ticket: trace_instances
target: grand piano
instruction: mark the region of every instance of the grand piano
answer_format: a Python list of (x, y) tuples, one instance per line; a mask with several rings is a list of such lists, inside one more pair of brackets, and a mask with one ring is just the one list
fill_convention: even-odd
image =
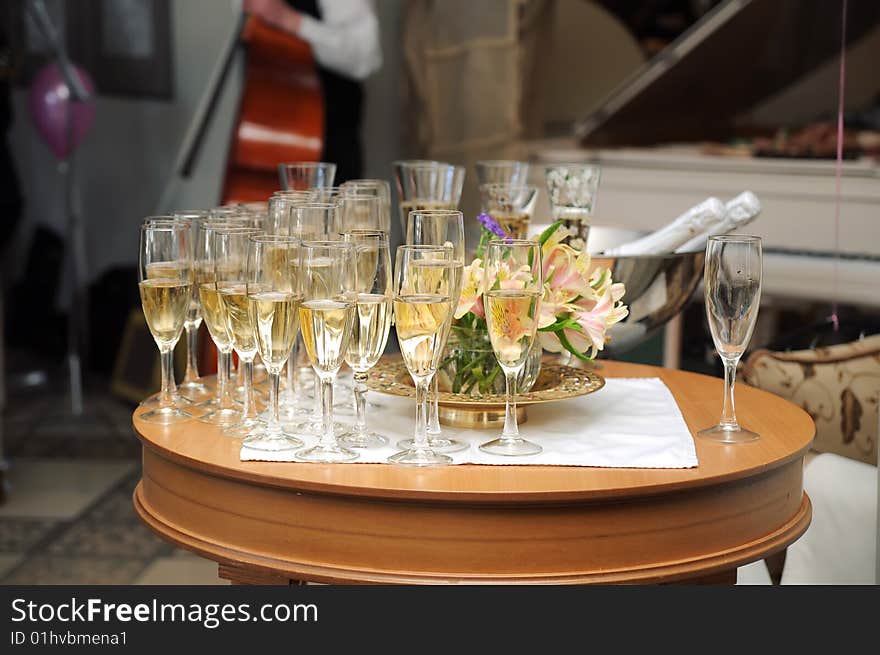
[[(737, 137), (750, 136), (808, 117), (806, 104), (837, 106), (841, 3), (822, 0), (726, 0), (715, 7), (684, 34), (627, 78), (561, 137), (528, 141), (525, 148), (532, 163), (532, 182), (542, 186), (544, 165), (563, 162), (594, 162), (603, 167), (594, 224), (651, 232), (709, 195), (726, 200), (747, 189), (758, 195), (763, 205), (762, 215), (746, 229), (763, 237), (765, 245), (764, 296), (767, 305), (836, 301), (880, 311), (880, 168), (877, 157), (848, 152), (843, 162), (839, 226), (835, 233), (836, 161), (832, 158), (777, 156), (754, 156), (753, 152), (731, 146)], [(855, 0), (850, 3), (847, 56), (852, 72), (847, 98), (880, 93), (875, 64), (880, 60), (880, 2)], [(538, 208), (537, 224), (548, 222), (547, 204)], [(775, 119), (778, 125), (758, 123)]]

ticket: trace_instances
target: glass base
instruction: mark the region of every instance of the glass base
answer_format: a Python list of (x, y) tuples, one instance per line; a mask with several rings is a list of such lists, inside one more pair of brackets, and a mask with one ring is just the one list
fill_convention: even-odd
[(354, 460), (359, 457), (358, 453), (338, 446), (328, 447), (319, 445), (299, 452), (296, 455), (298, 460), (309, 462), (324, 463), (344, 462)]
[(158, 408), (148, 410), (138, 415), (139, 420), (147, 423), (163, 425), (170, 425), (187, 421), (194, 417), (189, 412), (173, 407), (156, 407)]
[(262, 436), (267, 434), (266, 427), (266, 423), (258, 418), (253, 418), (242, 419), (239, 423), (226, 427), (224, 431), (225, 436), (237, 438), (246, 438), (252, 436)]
[(405, 450), (389, 457), (387, 461), (391, 463), (408, 466), (417, 466), (415, 467), (427, 466), (448, 465), (452, 463), (452, 459), (445, 454), (437, 453), (430, 449), (414, 449)]
[(388, 444), (389, 442), (388, 438), (377, 433), (368, 431), (363, 433), (359, 433), (355, 431), (350, 431), (342, 436), (339, 440), (340, 444), (349, 448), (379, 448)]
[(190, 382), (184, 382), (178, 385), (178, 393), (187, 400), (196, 404), (209, 399), (214, 395), (215, 390), (206, 384), (195, 380)]
[(758, 433), (748, 430), (737, 425), (718, 425), (697, 432), (698, 437), (708, 440), (723, 443), (746, 443), (758, 440), (760, 437)]
[(523, 456), (539, 454), (543, 450), (541, 446), (521, 438), (513, 438), (501, 437), (501, 438), (479, 445), (480, 450), (490, 454), (508, 456)]
[(278, 452), (301, 448), (305, 443), (301, 440), (282, 433), (274, 434), (265, 433), (263, 434), (253, 435), (246, 437), (243, 441), (243, 445), (255, 450), (270, 452)]
[[(453, 453), (462, 451), (469, 448), (469, 444), (465, 442), (453, 439), (443, 437), (439, 437), (428, 435), (428, 444), (430, 449), (436, 452), (445, 453)], [(410, 438), (398, 442), (398, 447), (407, 450), (414, 448), (414, 439)]]
[(198, 418), (197, 420), (204, 423), (217, 426), (226, 427), (235, 425), (241, 421), (241, 412), (237, 409), (217, 409)]
[[(156, 393), (139, 402), (139, 407), (144, 408), (157, 408), (161, 406), (161, 393)], [(186, 407), (192, 405), (193, 402), (176, 391), (171, 394), (171, 401), (174, 406)]]

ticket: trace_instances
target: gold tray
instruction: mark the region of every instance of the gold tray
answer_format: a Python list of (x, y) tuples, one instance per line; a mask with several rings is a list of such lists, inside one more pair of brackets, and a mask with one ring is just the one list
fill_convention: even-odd
[[(535, 404), (556, 401), (590, 394), (604, 387), (605, 380), (595, 371), (554, 364), (543, 364), (537, 380), (529, 392), (517, 395), (517, 417), (520, 424), (527, 420), (527, 406)], [(440, 423), (451, 426), (475, 428), (503, 426), (505, 410), (505, 395), (472, 396), (468, 394), (440, 391), (438, 402)], [(380, 361), (371, 371), (367, 385), (371, 390), (404, 397), (415, 397), (415, 389), (408, 371), (400, 358), (396, 357)]]

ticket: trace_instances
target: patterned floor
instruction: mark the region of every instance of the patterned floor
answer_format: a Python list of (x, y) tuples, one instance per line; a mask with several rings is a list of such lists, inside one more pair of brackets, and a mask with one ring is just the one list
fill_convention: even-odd
[(136, 517), (130, 496), (140, 476), (140, 448), (130, 426), (131, 406), (99, 389), (107, 385), (94, 385), (97, 390), (87, 393), (85, 416), (76, 418), (69, 413), (64, 395), (44, 388), (10, 395), (3, 421), (4, 453), (7, 463), (7, 499), (0, 507), (0, 584), (224, 584), (217, 576), (216, 564), (175, 548), (154, 536)]

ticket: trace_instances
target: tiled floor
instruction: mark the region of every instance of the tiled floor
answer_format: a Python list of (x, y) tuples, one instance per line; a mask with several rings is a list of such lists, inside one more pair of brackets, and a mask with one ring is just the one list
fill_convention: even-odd
[(131, 405), (106, 393), (106, 384), (99, 384), (87, 395), (85, 417), (70, 416), (64, 394), (41, 389), (11, 394), (3, 417), (4, 455), (8, 464), (6, 502), (0, 505), (0, 584), (225, 584), (217, 576), (216, 564), (171, 546), (153, 535), (136, 517), (130, 496), (140, 476), (140, 446), (130, 427)]

